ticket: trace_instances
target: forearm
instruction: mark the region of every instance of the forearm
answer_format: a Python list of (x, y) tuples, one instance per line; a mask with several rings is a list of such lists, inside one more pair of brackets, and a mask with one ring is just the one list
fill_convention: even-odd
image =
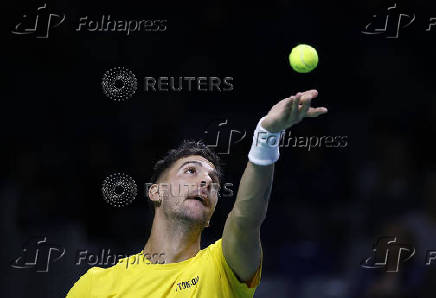
[(229, 265), (234, 271), (241, 281), (250, 281), (258, 269), (261, 261), (262, 251), (260, 236), (260, 227), (265, 218), (272, 185), (274, 165), (260, 166), (249, 161), (242, 176), (238, 192), (234, 206), (227, 219), (223, 233), (223, 253)]
[(264, 219), (265, 219), (273, 182), (274, 164), (264, 166), (260, 166), (248, 161), (246, 168), (241, 178), (240, 184), (233, 210), (230, 215), (236, 221), (238, 226), (250, 229), (259, 229)]

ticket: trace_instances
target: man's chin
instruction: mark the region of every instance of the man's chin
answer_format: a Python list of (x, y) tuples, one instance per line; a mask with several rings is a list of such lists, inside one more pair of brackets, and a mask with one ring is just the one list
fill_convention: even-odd
[(184, 221), (193, 225), (194, 226), (206, 226), (208, 221), (207, 214), (203, 213), (196, 212), (192, 210), (185, 210), (181, 216), (180, 216), (183, 220)]
[(187, 200), (176, 210), (166, 210), (170, 212), (165, 212), (166, 216), (169, 220), (175, 220), (181, 224), (184, 224), (192, 226), (198, 226), (203, 227), (207, 226), (210, 216), (210, 211), (207, 206), (202, 205), (200, 207), (199, 202)]
[(206, 216), (192, 216), (192, 215), (187, 217), (188, 221), (192, 223), (193, 225), (200, 226), (205, 226), (207, 224), (207, 220)]

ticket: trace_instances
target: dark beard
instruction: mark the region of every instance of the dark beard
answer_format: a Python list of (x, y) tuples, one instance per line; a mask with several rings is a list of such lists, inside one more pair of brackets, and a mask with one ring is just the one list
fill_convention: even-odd
[(185, 212), (183, 211), (179, 212), (181, 211), (172, 213), (171, 214), (169, 218), (172, 221), (177, 225), (184, 227), (189, 230), (196, 229), (198, 229), (203, 230), (208, 224), (208, 219), (206, 218), (199, 219), (195, 219), (190, 216)]

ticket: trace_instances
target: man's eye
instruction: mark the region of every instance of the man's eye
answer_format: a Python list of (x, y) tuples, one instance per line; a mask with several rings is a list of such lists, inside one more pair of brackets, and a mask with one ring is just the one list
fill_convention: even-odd
[(189, 172), (194, 173), (196, 172), (196, 169), (194, 167), (190, 167), (186, 169), (185, 172), (185, 173)]

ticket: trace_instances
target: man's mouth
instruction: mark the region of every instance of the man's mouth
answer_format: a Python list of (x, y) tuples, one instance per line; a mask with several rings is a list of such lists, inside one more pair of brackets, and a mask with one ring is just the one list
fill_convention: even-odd
[(202, 196), (196, 195), (192, 195), (194, 196), (190, 196), (186, 199), (189, 200), (196, 200), (201, 202), (204, 206), (208, 206), (209, 205), (209, 201), (207, 197), (208, 196), (200, 195)]

